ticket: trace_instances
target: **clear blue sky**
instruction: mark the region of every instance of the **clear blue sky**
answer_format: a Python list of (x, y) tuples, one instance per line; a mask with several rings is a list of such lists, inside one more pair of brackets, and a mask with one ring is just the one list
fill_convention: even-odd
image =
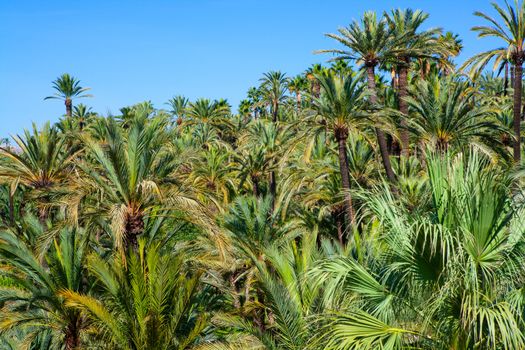
[(299, 73), (314, 63), (326, 61), (327, 57), (313, 54), (313, 50), (335, 47), (335, 43), (323, 37), (323, 33), (335, 31), (369, 9), (379, 11), (399, 7), (421, 8), (430, 14), (428, 26), (438, 26), (460, 34), (465, 46), (464, 53), (460, 59), (491, 47), (495, 43), (486, 39), (478, 40), (470, 28), (481, 21), (473, 15), (473, 10), (491, 11), (489, 2), (484, 0), (421, 0), (417, 1), (389, 0), (327, 0), (323, 1), (303, 0), (176, 0), (126, 1), (98, 0), (84, 1), (0, 0), (0, 137), (20, 132), (24, 128), (30, 127), (32, 121), (42, 124), (47, 120), (56, 121), (64, 112), (64, 105), (58, 100), (43, 101), (44, 97), (52, 94), (51, 81), (66, 71), (81, 80), (84, 86), (91, 87), (94, 98), (82, 100), (100, 113), (117, 113), (120, 107), (150, 99), (158, 108), (173, 95), (182, 94), (192, 99), (200, 97), (227, 98), (235, 108), (250, 86), (256, 85), (262, 73), (271, 70), (281, 70), (291, 75)]

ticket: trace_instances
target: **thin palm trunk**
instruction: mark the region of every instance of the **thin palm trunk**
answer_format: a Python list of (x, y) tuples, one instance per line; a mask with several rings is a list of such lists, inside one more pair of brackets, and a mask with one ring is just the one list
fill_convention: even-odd
[(402, 115), (400, 122), (401, 155), (408, 158), (409, 152), (409, 135), (407, 126), (408, 110), (408, 105), (406, 101), (406, 97), (408, 96), (408, 67), (405, 65), (401, 65), (399, 68), (399, 88), (398, 92), (399, 100), (399, 109)]
[(513, 143), (514, 161), (517, 163), (519, 163), (521, 159), (521, 148), (520, 150), (521, 138), (520, 126), (521, 118), (521, 103), (522, 87), (522, 83), (523, 61), (520, 59), (518, 59), (515, 65), (514, 70), (514, 89), (513, 116), (513, 126), (515, 135), (515, 139)]
[(253, 188), (252, 188), (254, 196), (259, 197), (260, 195), (259, 184), (259, 180), (254, 176), (251, 177), (252, 181)]
[[(389, 156), (386, 138), (384, 132), (380, 128), (376, 127), (375, 130), (384, 167), (388, 178), (390, 182), (394, 183), (396, 179), (394, 174), (392, 168)], [(375, 79), (375, 67), (370, 65), (367, 69), (367, 74), (368, 86), (370, 93), (370, 100), (373, 105), (377, 104), (377, 99)]]
[(277, 194), (276, 173), (275, 171), (271, 171), (270, 174), (270, 179), (269, 183), (271, 199), (271, 212), (272, 210), (272, 213), (275, 208), (276, 196)]
[(343, 222), (342, 218), (344, 214), (339, 208), (335, 210), (334, 210), (332, 214), (336, 225), (337, 230), (338, 240), (342, 247), (345, 243), (344, 237), (344, 233)]
[(507, 96), (508, 91), (509, 79), (509, 70), (508, 63), (505, 63), (505, 67), (504, 88), (504, 96)]
[(66, 114), (69, 117), (73, 116), (72, 115), (72, 100), (70, 98), (66, 98), (65, 100)]
[(275, 124), (277, 122), (278, 116), (278, 110), (279, 104), (276, 102), (274, 102), (272, 112), (272, 120)]
[(355, 222), (355, 218), (351, 195), (350, 192), (351, 187), (350, 178), (348, 167), (348, 160), (346, 150), (346, 144), (347, 134), (345, 138), (345, 136), (337, 135), (338, 148), (340, 169), (342, 184), (343, 189), (345, 198), (345, 206), (346, 214), (348, 218), (348, 232), (354, 226)]

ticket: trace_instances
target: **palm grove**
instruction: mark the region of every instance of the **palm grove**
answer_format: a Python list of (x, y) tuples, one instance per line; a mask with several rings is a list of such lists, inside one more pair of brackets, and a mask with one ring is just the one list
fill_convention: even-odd
[(525, 4), (493, 4), (492, 14), (476, 13), (480, 25), (473, 28), (480, 36), (499, 39), (500, 47), (478, 54), (456, 67), (454, 60), (463, 47), (457, 35), (428, 27), (426, 12), (396, 9), (379, 15), (371, 11), (331, 35), (334, 49), (320, 50), (331, 63), (313, 66), (293, 78), (275, 70), (262, 75), (259, 86), (251, 88), (235, 114), (226, 100), (174, 98), (158, 110), (149, 101), (120, 109), (120, 115), (102, 117), (77, 99), (91, 96), (78, 80), (66, 73), (53, 82), (54, 98), (65, 102), (65, 116), (54, 125), (34, 126), (0, 149), (0, 191), (0, 340), (2, 349), (481, 349), (524, 349), (525, 220), (521, 132), (523, 115), (522, 66), (525, 59)]

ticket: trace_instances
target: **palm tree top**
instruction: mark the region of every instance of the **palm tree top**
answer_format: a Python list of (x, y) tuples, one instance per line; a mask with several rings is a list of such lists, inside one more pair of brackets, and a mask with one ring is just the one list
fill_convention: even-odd
[(57, 90), (54, 95), (45, 97), (44, 100), (51, 99), (68, 99), (77, 98), (92, 97), (92, 94), (85, 94), (86, 91), (90, 90), (90, 88), (86, 87), (85, 88), (80, 85), (80, 81), (67, 73), (65, 73), (52, 82), (53, 89)]

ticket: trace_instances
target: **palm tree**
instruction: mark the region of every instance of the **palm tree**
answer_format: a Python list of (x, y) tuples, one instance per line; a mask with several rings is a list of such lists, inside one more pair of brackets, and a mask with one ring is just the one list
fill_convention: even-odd
[(162, 253), (156, 244), (147, 248), (142, 240), (138, 245), (138, 251), (129, 255), (125, 261), (121, 256), (117, 255), (112, 259), (106, 261), (97, 255), (91, 255), (88, 260), (88, 269), (98, 282), (100, 295), (89, 295), (72, 290), (64, 290), (60, 293), (68, 306), (78, 312), (82, 312), (87, 316), (103, 346), (121, 350), (176, 349), (186, 349), (196, 342), (206, 326), (208, 316), (204, 308), (207, 302), (204, 291), (199, 290), (200, 271), (187, 272), (182, 256)]
[(33, 338), (44, 332), (51, 331), (53, 344), (64, 344), (66, 350), (78, 349), (81, 345), (81, 334), (88, 326), (78, 310), (74, 310), (67, 307), (60, 293), (66, 289), (77, 292), (86, 292), (89, 288), (84, 266), (85, 253), (87, 245), (85, 233), (79, 230), (63, 229), (51, 250), (46, 256), (46, 267), (42, 265), (40, 260), (35, 254), (32, 247), (28, 246), (12, 233), (4, 232), (0, 234), (0, 256), (11, 263), (1, 266), (2, 274), (12, 282), (10, 286), (0, 286), (0, 303), (4, 306), (0, 315), (0, 328), (4, 331), (15, 328), (28, 330), (26, 342), (30, 344)]
[(91, 118), (96, 115), (92, 110), (92, 108), (87, 106), (83, 104), (78, 104), (80, 105), (74, 106), (73, 117), (76, 121), (78, 123), (78, 127), (81, 132), (85, 127)]
[(53, 88), (57, 91), (54, 95), (44, 98), (44, 100), (51, 99), (59, 99), (63, 100), (66, 107), (66, 116), (71, 117), (73, 108), (72, 101), (73, 99), (78, 98), (93, 97), (89, 94), (85, 94), (86, 91), (90, 90), (90, 88), (84, 88), (80, 86), (80, 81), (66, 73), (65, 73), (52, 82)]
[(336, 305), (342, 305), (334, 315), (326, 314), (322, 316), (326, 326), (318, 335), (324, 349), (345, 349), (349, 347), (402, 349), (406, 348), (443, 349), (494, 348), (512, 349), (524, 347), (524, 339), (519, 329), (521, 310), (522, 295), (517, 296), (511, 286), (523, 277), (523, 270), (519, 267), (523, 254), (521, 231), (515, 229), (523, 224), (522, 209), (509, 204), (509, 178), (475, 153), (455, 157), (439, 155), (429, 157), (429, 203), (419, 211), (411, 211), (395, 199), (385, 186), (375, 195), (368, 194), (366, 200), (374, 215), (384, 221), (383, 232), (374, 238), (373, 249), (381, 247), (381, 252), (370, 261), (360, 262), (349, 256), (335, 255), (318, 264), (312, 273)]
[(514, 161), (519, 163), (521, 159), (521, 134), (520, 129), (523, 64), (525, 59), (525, 2), (516, 0), (513, 6), (505, 1), (505, 8), (500, 7), (497, 3), (492, 3), (493, 8), (496, 10), (500, 18), (501, 23), (495, 18), (481, 12), (475, 12), (474, 14), (489, 22), (489, 25), (483, 26), (476, 26), (471, 29), (478, 32), (478, 37), (492, 37), (501, 41), (504, 46), (478, 54), (469, 59), (464, 63), (463, 68), (472, 66), (473, 72), (479, 72), (483, 70), (490, 61), (494, 60), (494, 69), (499, 66), (502, 62), (507, 61), (511, 63), (514, 74), (513, 85), (514, 100), (513, 101), (513, 126), (515, 139), (513, 143)]
[(297, 111), (301, 110), (302, 101), (302, 97), (303, 91), (307, 90), (307, 80), (305, 76), (303, 75), (297, 75), (297, 76), (290, 80), (288, 84), (288, 87), (289, 91), (295, 94), (296, 98)]
[(0, 155), (5, 159), (0, 165), (0, 178), (3, 182), (11, 184), (17, 183), (33, 190), (33, 194), (39, 198), (39, 216), (42, 222), (46, 220), (48, 211), (46, 199), (52, 190), (58, 189), (68, 181), (73, 170), (72, 160), (76, 157), (76, 153), (67, 145), (65, 137), (59, 133), (57, 129), (46, 123), (40, 131), (34, 123), (32, 133), (28, 130), (24, 130), (24, 136), (17, 136), (13, 138), (17, 149), (10, 147), (0, 147)]
[[(183, 193), (177, 171), (181, 164), (176, 161), (176, 152), (167, 152), (167, 136), (165, 132), (166, 120), (162, 118), (145, 119), (136, 117), (126, 129), (121, 128), (114, 119), (108, 119), (104, 127), (105, 138), (103, 143), (88, 137), (83, 140), (91, 161), (78, 164), (81, 173), (67, 201), (72, 213), (78, 213), (79, 207), (84, 207), (84, 213), (89, 213), (87, 219), (97, 222), (103, 217), (108, 219), (111, 225), (114, 243), (117, 248), (136, 250), (139, 236), (144, 232), (145, 219), (152, 208), (161, 203), (170, 206), (193, 206), (196, 211), (193, 217), (202, 217), (202, 210), (192, 198)], [(94, 201), (91, 196), (94, 192), (99, 194)], [(166, 184), (173, 184), (173, 187), (165, 188)]]
[[(395, 41), (385, 20), (378, 20), (375, 12), (365, 12), (360, 22), (355, 21), (346, 28), (339, 28), (339, 34), (327, 34), (328, 37), (334, 39), (347, 47), (349, 50), (343, 50), (335, 49), (318, 51), (338, 54), (337, 60), (352, 59), (363, 65), (366, 69), (368, 86), (370, 93), (369, 97), (373, 108), (377, 108), (377, 94), (375, 69), (379, 64), (388, 62), (395, 55)], [(384, 131), (376, 126), (376, 135), (385, 171), (389, 180), (394, 183), (395, 179), (390, 160)]]
[(357, 130), (369, 118), (364, 110), (365, 96), (364, 86), (360, 82), (361, 76), (348, 76), (340, 78), (328, 73), (316, 76), (321, 86), (321, 96), (314, 101), (314, 108), (319, 116), (323, 118), (327, 126), (333, 134), (337, 142), (338, 148), (339, 163), (342, 182), (342, 188), (345, 193), (345, 202), (349, 228), (355, 224), (355, 215), (350, 192), (351, 186), (349, 171), (348, 157), (346, 149), (346, 142), (351, 128)]
[(474, 146), (489, 154), (498, 153), (502, 154), (500, 141), (501, 135), (508, 131), (497, 122), (494, 108), (486, 105), (480, 106), (473, 103), (477, 91), (468, 84), (452, 77), (441, 79), (436, 76), (428, 81), (419, 81), (412, 90), (410, 95), (406, 100), (412, 111), (413, 120), (411, 120), (409, 126), (422, 140), (425, 144), (445, 154), (451, 147), (459, 151)]
[(394, 44), (392, 49), (395, 53), (394, 58), (392, 61), (395, 65), (398, 77), (398, 90), (399, 110), (403, 116), (400, 121), (401, 131), (401, 154), (405, 156), (409, 155), (409, 134), (407, 126), (408, 108), (406, 101), (408, 94), (408, 73), (411, 61), (417, 58), (432, 58), (434, 54), (442, 53), (446, 49), (439, 46), (437, 39), (440, 29), (431, 29), (424, 31), (420, 31), (420, 28), (428, 18), (429, 15), (419, 10), (405, 9), (406, 10), (397, 9), (385, 14), (385, 17), (389, 25)]
[(288, 85), (288, 80), (285, 74), (278, 71), (270, 71), (272, 72), (265, 73), (261, 79), (261, 90), (264, 98), (270, 107), (270, 112), (272, 116), (272, 120), (274, 123), (277, 122), (279, 114), (279, 106), (286, 101), (287, 97)]
[(169, 100), (166, 104), (170, 106), (171, 108), (170, 112), (173, 116), (177, 118), (176, 121), (178, 125), (182, 124), (182, 122), (187, 112), (189, 101), (187, 98), (181, 95), (177, 95)]

